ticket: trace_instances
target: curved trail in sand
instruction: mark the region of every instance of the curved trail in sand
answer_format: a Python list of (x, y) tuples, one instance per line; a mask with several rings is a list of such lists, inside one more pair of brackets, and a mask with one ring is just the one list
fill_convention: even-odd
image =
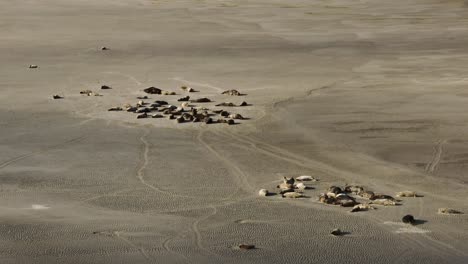
[(195, 197), (176, 194), (162, 189), (160, 187), (147, 183), (144, 177), (144, 172), (148, 164), (149, 160), (149, 153), (150, 145), (147, 141), (146, 138), (150, 132), (149, 128), (145, 128), (145, 132), (143, 134), (139, 139), (143, 144), (143, 152), (142, 157), (143, 161), (141, 165), (139, 167), (137, 171), (137, 177), (138, 179), (141, 183), (142, 184), (159, 193), (162, 194), (174, 197), (193, 198)]
[(120, 233), (122, 232), (114, 232), (115, 236), (133, 248), (134, 248), (150, 263), (155, 263), (156, 259), (151, 256), (146, 252), (144, 248), (140, 247), (139, 247), (126, 238), (121, 236)]
[(434, 173), (438, 166), (440, 162), (443, 152), (443, 144), (446, 143), (446, 140), (439, 140), (435, 146), (434, 149), (434, 153), (431, 162), (426, 166), (425, 171), (432, 174), (433, 173)]

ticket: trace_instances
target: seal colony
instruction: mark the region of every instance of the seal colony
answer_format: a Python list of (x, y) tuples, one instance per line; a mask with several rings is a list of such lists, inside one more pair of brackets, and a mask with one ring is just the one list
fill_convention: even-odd
[[(243, 101), (237, 104), (233, 103), (222, 103), (213, 105), (214, 109), (203, 106), (198, 106), (197, 104), (208, 105), (215, 102), (210, 98), (206, 97), (201, 97), (194, 99), (187, 95), (170, 100), (156, 100), (149, 102), (143, 100), (151, 100), (148, 95), (161, 96), (165, 96), (178, 95), (173, 91), (168, 91), (152, 86), (142, 90), (146, 95), (137, 96), (138, 101), (134, 104), (128, 103), (121, 105), (116, 105), (106, 108), (110, 112), (123, 112), (134, 113), (136, 119), (144, 119), (151, 118), (160, 119), (165, 117), (170, 120), (175, 120), (176, 123), (184, 123), (191, 122), (193, 123), (202, 122), (206, 124), (223, 123), (229, 125), (238, 124), (237, 120), (246, 120), (244, 116), (238, 113), (215, 108), (220, 106), (241, 107), (250, 106), (247, 102)], [(92, 96), (104, 96), (89, 89), (79, 91), (81, 95)], [(221, 93), (223, 95), (238, 96), (245, 95), (236, 90), (229, 90)], [(194, 93), (199, 91), (187, 86), (181, 86), (180, 89), (185, 93)], [(102, 85), (100, 89), (112, 92), (112, 86)], [(63, 99), (57, 95), (53, 95), (53, 99)], [(180, 103), (180, 107), (175, 105)]]
[[(403, 200), (397, 199), (390, 195), (379, 193), (369, 190), (359, 185), (346, 185), (343, 187), (332, 185), (328, 187), (326, 191), (318, 195), (318, 201), (324, 204), (352, 208), (349, 212), (353, 213), (357, 212), (375, 210), (380, 206), (397, 206), (402, 205)], [(309, 196), (305, 195), (306, 190), (313, 189), (315, 188), (305, 182), (312, 182), (316, 183), (320, 179), (306, 175), (295, 177), (283, 177), (282, 181), (276, 186), (278, 193), (283, 198), (295, 199), (300, 198), (308, 198)], [(423, 195), (418, 194), (414, 191), (402, 191), (400, 192), (396, 192), (396, 197), (401, 198), (410, 198), (423, 197)], [(438, 212), (440, 214), (464, 214), (457, 210), (449, 208), (440, 208)], [(273, 196), (277, 194), (266, 189), (261, 189), (257, 192), (259, 196)]]

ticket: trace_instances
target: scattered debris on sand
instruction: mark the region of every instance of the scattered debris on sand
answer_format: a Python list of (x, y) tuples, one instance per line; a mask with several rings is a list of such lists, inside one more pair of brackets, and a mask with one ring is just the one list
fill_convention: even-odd
[(439, 214), (451, 215), (456, 214), (464, 214), (463, 212), (450, 208), (439, 208), (438, 211)]
[(162, 92), (162, 90), (158, 88), (154, 87), (147, 87), (149, 88), (145, 88), (143, 91), (149, 94), (161, 94)]

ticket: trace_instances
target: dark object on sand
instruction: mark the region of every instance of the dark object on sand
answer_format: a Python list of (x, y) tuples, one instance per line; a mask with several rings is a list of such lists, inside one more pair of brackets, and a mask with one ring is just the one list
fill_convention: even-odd
[(63, 97), (58, 95), (53, 95), (53, 99), (63, 99)]
[(93, 93), (91, 90), (83, 90), (79, 92), (81, 93), (79, 94), (84, 94), (89, 95)]
[(332, 187), (329, 187), (328, 191), (332, 193), (337, 194), (342, 193), (342, 189), (340, 187), (334, 186), (330, 186)]
[(198, 103), (196, 102), (201, 103), (205, 103), (210, 102), (212, 101), (208, 98), (200, 98), (198, 99), (193, 100), (190, 102), (194, 103)]
[(220, 114), (221, 116), (225, 117), (229, 116), (229, 112), (225, 111), (221, 111)]
[(227, 122), (228, 125), (234, 125), (235, 123), (236, 122), (232, 119), (228, 119)]
[(111, 87), (106, 85), (102, 85), (101, 88), (102, 89), (113, 89)]
[(236, 106), (234, 103), (230, 102), (225, 102), (221, 103), (214, 106), (223, 106), (232, 107)]
[(29, 65), (30, 70), (31, 69), (35, 69), (39, 67), (36, 65)]
[(156, 103), (160, 105), (160, 106), (164, 105), (168, 105), (168, 102), (159, 100), (157, 100), (153, 103)]
[(331, 234), (335, 236), (339, 236), (343, 235), (343, 232), (339, 229), (336, 229), (332, 230)]
[(196, 91), (192, 88), (187, 86), (181, 86), (181, 89), (188, 92), (194, 92)]
[(137, 96), (139, 97), (135, 97), (138, 99), (148, 99), (148, 96)]
[(103, 46), (99, 49), (103, 51), (110, 50), (108, 47), (104, 46)]
[(415, 220), (413, 216), (411, 215), (406, 215), (402, 218), (402, 222), (406, 224), (414, 224), (415, 222)]
[(239, 249), (248, 250), (255, 249), (255, 245), (247, 244), (241, 244), (237, 247), (239, 247)]
[(109, 111), (121, 111), (124, 109), (120, 107), (112, 107), (107, 110)]
[(189, 101), (190, 97), (188, 96), (184, 96), (186, 97), (179, 98), (178, 101)]
[(137, 119), (145, 118), (149, 117), (148, 116), (146, 112), (145, 113), (138, 115), (137, 114)]
[(243, 101), (240, 105), (241, 106), (248, 106), (247, 102)]
[(162, 92), (162, 90), (158, 88), (154, 87), (150, 87), (143, 90), (143, 91), (149, 94), (161, 94)]
[(207, 118), (206, 117), (204, 121), (207, 125), (208, 124), (214, 123), (213, 122), (212, 118), (208, 117)]

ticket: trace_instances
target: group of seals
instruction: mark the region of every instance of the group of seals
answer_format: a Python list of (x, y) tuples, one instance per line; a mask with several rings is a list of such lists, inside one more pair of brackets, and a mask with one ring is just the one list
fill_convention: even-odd
[[(167, 116), (170, 119), (175, 119), (177, 123), (192, 122), (203, 122), (207, 124), (218, 123), (225, 123), (229, 125), (236, 124), (233, 118), (227, 119), (221, 118), (217, 119), (213, 119), (212, 116), (218, 114), (214, 112), (210, 113), (206, 110), (199, 111), (198, 109), (192, 107), (190, 110), (186, 110), (182, 107), (178, 107), (173, 105), (169, 105), (167, 101), (157, 100), (150, 104), (141, 100), (139, 100), (134, 107), (130, 104), (126, 104), (122, 107), (118, 106), (109, 108), (108, 111), (124, 111), (131, 112), (139, 114), (135, 117), (138, 119), (149, 118), (149, 117), (156, 118), (160, 118), (164, 117), (163, 115)], [(232, 116), (239, 119), (243, 116), (237, 115)], [(159, 113), (150, 115), (151, 112), (159, 112)]]
[[(177, 99), (178, 102), (182, 102), (180, 108), (174, 105), (170, 105), (167, 101), (157, 100), (152, 103), (147, 103), (142, 100), (150, 98), (145, 95), (143, 96), (137, 96), (136, 98), (141, 100), (134, 104), (126, 104), (122, 106), (115, 106), (108, 108), (108, 111), (125, 111), (137, 114), (136, 119), (142, 119), (151, 117), (154, 118), (161, 118), (165, 116), (176, 121), (177, 123), (192, 122), (203, 122), (207, 124), (218, 123), (224, 123), (230, 125), (236, 124), (236, 120), (241, 120), (246, 119), (240, 113), (231, 113), (222, 109), (218, 110), (211, 110), (205, 107), (197, 107), (190, 103), (209, 103), (213, 101), (209, 98), (205, 97), (194, 99), (187, 95)], [(148, 94), (165, 95), (174, 95), (177, 93), (166, 91), (156, 87), (152, 86), (142, 90)], [(91, 96), (101, 96), (101, 95), (90, 90), (81, 90), (80, 94)], [(181, 89), (187, 92), (196, 92), (193, 88), (186, 86), (182, 86)], [(103, 90), (108, 90), (113, 88), (107, 85), (103, 85), (99, 88)], [(228, 94), (236, 95), (241, 93), (235, 90), (229, 90)], [(53, 99), (60, 99), (64, 97), (58, 95), (53, 95)], [(241, 102), (240, 106), (244, 106), (249, 105), (245, 102)], [(220, 118), (214, 119), (215, 115), (220, 115)], [(228, 106), (236, 106), (233, 104), (229, 103)], [(218, 107), (225, 104), (219, 104)], [(189, 106), (190, 110), (186, 110)]]
[[(275, 186), (279, 189), (279, 194), (284, 198), (290, 198), (294, 199), (299, 198), (304, 198), (307, 197), (303, 194), (304, 190), (308, 189), (308, 187), (302, 182), (297, 182), (295, 181), (297, 180), (292, 177), (291, 178), (283, 177), (282, 181), (279, 185)], [(273, 193), (271, 193), (267, 190), (266, 189), (262, 189), (258, 192), (260, 196), (264, 196), (273, 195)]]
[[(339, 205), (345, 207), (354, 207), (350, 212), (366, 211), (370, 209), (375, 209), (371, 204), (389, 206), (398, 204), (396, 199), (388, 195), (382, 194), (376, 194), (371, 191), (366, 191), (362, 186), (354, 185), (348, 185), (343, 189), (337, 186), (330, 186), (326, 193), (319, 194), (319, 201), (326, 204)], [(357, 199), (351, 195), (357, 195), (363, 198), (370, 200), (370, 202), (366, 203), (361, 203), (356, 200)]]

